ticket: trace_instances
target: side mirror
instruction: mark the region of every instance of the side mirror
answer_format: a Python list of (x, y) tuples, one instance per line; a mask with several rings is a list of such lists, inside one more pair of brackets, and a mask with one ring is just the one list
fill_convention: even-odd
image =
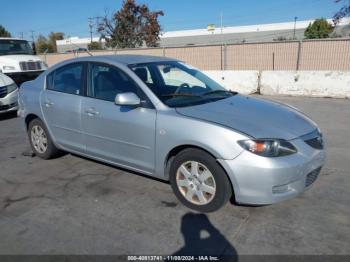
[(121, 93), (116, 95), (115, 99), (115, 103), (116, 105), (125, 106), (138, 106), (141, 104), (141, 100), (140, 99), (135, 93), (129, 92), (127, 93)]

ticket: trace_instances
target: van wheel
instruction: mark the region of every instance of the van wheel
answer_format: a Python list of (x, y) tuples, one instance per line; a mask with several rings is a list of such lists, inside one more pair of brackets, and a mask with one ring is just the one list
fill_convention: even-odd
[(170, 182), (173, 190), (178, 199), (186, 206), (194, 210), (201, 212), (213, 212), (219, 209), (226, 204), (232, 195), (232, 189), (231, 184), (225, 172), (212, 156), (202, 150), (196, 149), (187, 149), (182, 151), (175, 157), (170, 168)]
[(55, 146), (53, 143), (51, 138), (45, 126), (41, 120), (37, 118), (37, 119), (32, 120), (29, 124), (28, 129), (28, 135), (31, 147), (36, 156), (37, 156), (43, 159), (50, 159), (58, 155), (59, 151)]

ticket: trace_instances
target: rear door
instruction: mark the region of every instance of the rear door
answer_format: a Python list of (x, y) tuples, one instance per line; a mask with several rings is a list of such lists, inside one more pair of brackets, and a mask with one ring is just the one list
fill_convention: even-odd
[(48, 75), (47, 78), (46, 89), (42, 91), (41, 100), (41, 105), (46, 122), (57, 143), (65, 148), (81, 152), (85, 151), (85, 146), (83, 142), (81, 112), (82, 98), (84, 94), (84, 71), (85, 65), (82, 63), (74, 63), (59, 68)]
[[(155, 141), (156, 111), (141, 90), (131, 78), (123, 71), (115, 66), (97, 63), (89, 63), (88, 70), (87, 97), (83, 98), (82, 109), (82, 119), (87, 152), (96, 157), (121, 165), (150, 173), (153, 173), (155, 161)], [(139, 107), (121, 106), (116, 105), (114, 101), (117, 93), (134, 92), (144, 101), (143, 105)]]

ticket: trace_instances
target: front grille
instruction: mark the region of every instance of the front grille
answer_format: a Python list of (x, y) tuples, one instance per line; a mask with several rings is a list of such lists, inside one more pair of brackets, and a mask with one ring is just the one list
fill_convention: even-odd
[(30, 71), (41, 70), (42, 68), (41, 62), (39, 61), (28, 61), (26, 62), (21, 62), (19, 63), (22, 71)]
[(13, 103), (9, 105), (1, 105), (0, 107), (0, 111), (8, 110), (12, 108), (17, 106), (19, 104), (16, 102), (14, 103)]
[(0, 87), (0, 98), (4, 98), (8, 93), (7, 91), (7, 87), (5, 85), (4, 87)]
[(306, 178), (305, 186), (308, 187), (312, 185), (317, 179), (320, 173), (321, 169), (322, 168), (318, 168), (307, 175)]

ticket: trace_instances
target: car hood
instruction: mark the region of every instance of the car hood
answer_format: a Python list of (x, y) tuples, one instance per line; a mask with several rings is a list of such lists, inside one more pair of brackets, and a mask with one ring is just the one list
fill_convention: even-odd
[(279, 103), (246, 96), (237, 95), (232, 97), (214, 102), (196, 106), (179, 108), (176, 109), (178, 113), (182, 115), (216, 123), (233, 129), (237, 131), (248, 135), (254, 138), (272, 138), (290, 140), (312, 132), (317, 128), (316, 124), (302, 113), (291, 107)]
[(14, 81), (9, 77), (4, 74), (0, 73), (0, 87), (7, 86), (8, 86), (14, 83)]
[(41, 60), (38, 56), (32, 55), (25, 55), (19, 54), (21, 55), (8, 55), (0, 56), (0, 59), (4, 61), (12, 61), (16, 62), (29, 61), (41, 61)]

